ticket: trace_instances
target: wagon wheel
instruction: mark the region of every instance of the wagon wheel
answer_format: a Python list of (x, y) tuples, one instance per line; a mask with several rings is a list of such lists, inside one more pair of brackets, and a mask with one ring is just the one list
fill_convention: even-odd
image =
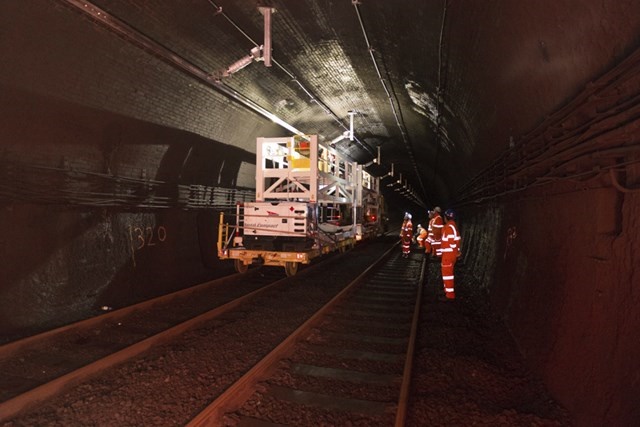
[(293, 276), (297, 273), (298, 269), (298, 264), (300, 263), (294, 262), (286, 262), (284, 267), (285, 269), (286, 276), (289, 277)]
[(248, 269), (249, 266), (243, 263), (243, 261), (239, 259), (235, 259), (234, 262), (234, 266), (235, 270), (239, 273), (245, 273), (249, 270)]

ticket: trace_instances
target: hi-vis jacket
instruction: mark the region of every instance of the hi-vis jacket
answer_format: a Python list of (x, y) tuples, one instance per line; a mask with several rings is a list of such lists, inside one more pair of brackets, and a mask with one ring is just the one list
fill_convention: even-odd
[(417, 244), (418, 242), (419, 247), (424, 247), (424, 244), (428, 234), (428, 230), (423, 227), (419, 227), (419, 233), (417, 237), (416, 238)]
[(451, 253), (457, 257), (460, 253), (460, 243), (461, 237), (456, 224), (454, 220), (450, 220), (444, 225), (443, 229), (441, 243), (441, 251), (443, 255)]
[(405, 220), (402, 225), (400, 235), (402, 247), (402, 252), (409, 255), (413, 236), (413, 228), (411, 220)]
[(440, 256), (440, 244), (442, 235), (443, 225), (443, 221), (441, 216), (436, 213), (433, 218), (430, 219), (428, 227), (428, 232), (427, 241), (431, 246), (436, 254)]

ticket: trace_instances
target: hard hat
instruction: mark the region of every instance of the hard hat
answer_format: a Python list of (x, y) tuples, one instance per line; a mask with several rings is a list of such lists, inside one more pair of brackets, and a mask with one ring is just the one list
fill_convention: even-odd
[(441, 208), (438, 206), (437, 205), (434, 209), (435, 212), (440, 213), (441, 213)]
[(412, 217), (410, 213), (406, 212), (405, 215), (405, 217), (403, 218), (407, 219), (411, 219)]
[(447, 218), (455, 219), (456, 215), (455, 211), (452, 209), (447, 209), (444, 214)]

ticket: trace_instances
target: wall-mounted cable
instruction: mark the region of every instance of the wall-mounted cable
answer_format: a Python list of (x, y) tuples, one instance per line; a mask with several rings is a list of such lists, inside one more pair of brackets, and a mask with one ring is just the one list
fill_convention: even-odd
[[(349, 127), (323, 102), (307, 88), (302, 83), (298, 77), (275, 59), (271, 57), (271, 62), (282, 71), (309, 97), (310, 101), (315, 103), (341, 127), (345, 131), (349, 131)], [(216, 14), (222, 17), (228, 22), (237, 30), (249, 41), (255, 46), (259, 47), (258, 43), (250, 36), (213, 1), (211, 0), (207, 0), (216, 10)], [(375, 157), (376, 155), (372, 148), (354, 136), (353, 141), (370, 155)]]
[(38, 204), (101, 207), (114, 207), (151, 210), (177, 208), (187, 210), (209, 209), (226, 210), (234, 210), (237, 203), (255, 200), (255, 189), (216, 187), (197, 184), (181, 184), (152, 179), (108, 174), (69, 167), (56, 167), (33, 164), (18, 163), (3, 159), (0, 163), (0, 200), (20, 200)]
[[(543, 122), (497, 157), (495, 161), (460, 189), (457, 198), (459, 203), (476, 203), (551, 182), (591, 174), (595, 171), (603, 171), (621, 166), (621, 159), (626, 165), (637, 161), (639, 149), (635, 136), (640, 128), (640, 50), (636, 50), (630, 56), (593, 82), (589, 83), (581, 93), (554, 113), (548, 116)], [(611, 185), (622, 192), (636, 189), (620, 186), (614, 173), (610, 173)]]
[(438, 168), (438, 161), (441, 149), (440, 139), (441, 137), (441, 128), (444, 91), (443, 80), (443, 70), (444, 64), (443, 57), (444, 35), (448, 3), (448, 0), (444, 0), (439, 40), (438, 53), (438, 80), (436, 94), (436, 106), (435, 129), (435, 137), (436, 151), (432, 168), (430, 168), (433, 172), (432, 181), (435, 185)]
[[(422, 180), (420, 171), (418, 167), (414, 152), (405, 127), (400, 118), (399, 107), (399, 103), (397, 99), (392, 96), (391, 91), (387, 83), (387, 79), (383, 77), (380, 67), (374, 53), (375, 51), (370, 43), (369, 38), (360, 10), (360, 0), (351, 0), (356, 12), (357, 16), (369, 54), (371, 58), (375, 70), (387, 97), (393, 115), (397, 126), (401, 134), (408, 155), (423, 193), (426, 194), (426, 189)], [(426, 203), (419, 201), (421, 206), (426, 207)]]
[(85, 0), (58, 0), (69, 5), (103, 25), (109, 30), (114, 32), (127, 41), (149, 52), (162, 60), (204, 83), (253, 111), (294, 133), (300, 135), (304, 133), (259, 105), (246, 96), (231, 88), (212, 79), (209, 73), (190, 62), (176, 53), (140, 32), (114, 16)]

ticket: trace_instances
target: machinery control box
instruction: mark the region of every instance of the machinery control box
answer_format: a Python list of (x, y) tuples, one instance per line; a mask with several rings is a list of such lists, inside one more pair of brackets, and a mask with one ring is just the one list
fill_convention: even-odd
[(282, 201), (280, 202), (245, 202), (244, 207), (244, 236), (271, 236), (294, 237), (306, 237), (308, 224), (310, 219), (309, 208), (309, 204), (304, 202), (292, 202)]

